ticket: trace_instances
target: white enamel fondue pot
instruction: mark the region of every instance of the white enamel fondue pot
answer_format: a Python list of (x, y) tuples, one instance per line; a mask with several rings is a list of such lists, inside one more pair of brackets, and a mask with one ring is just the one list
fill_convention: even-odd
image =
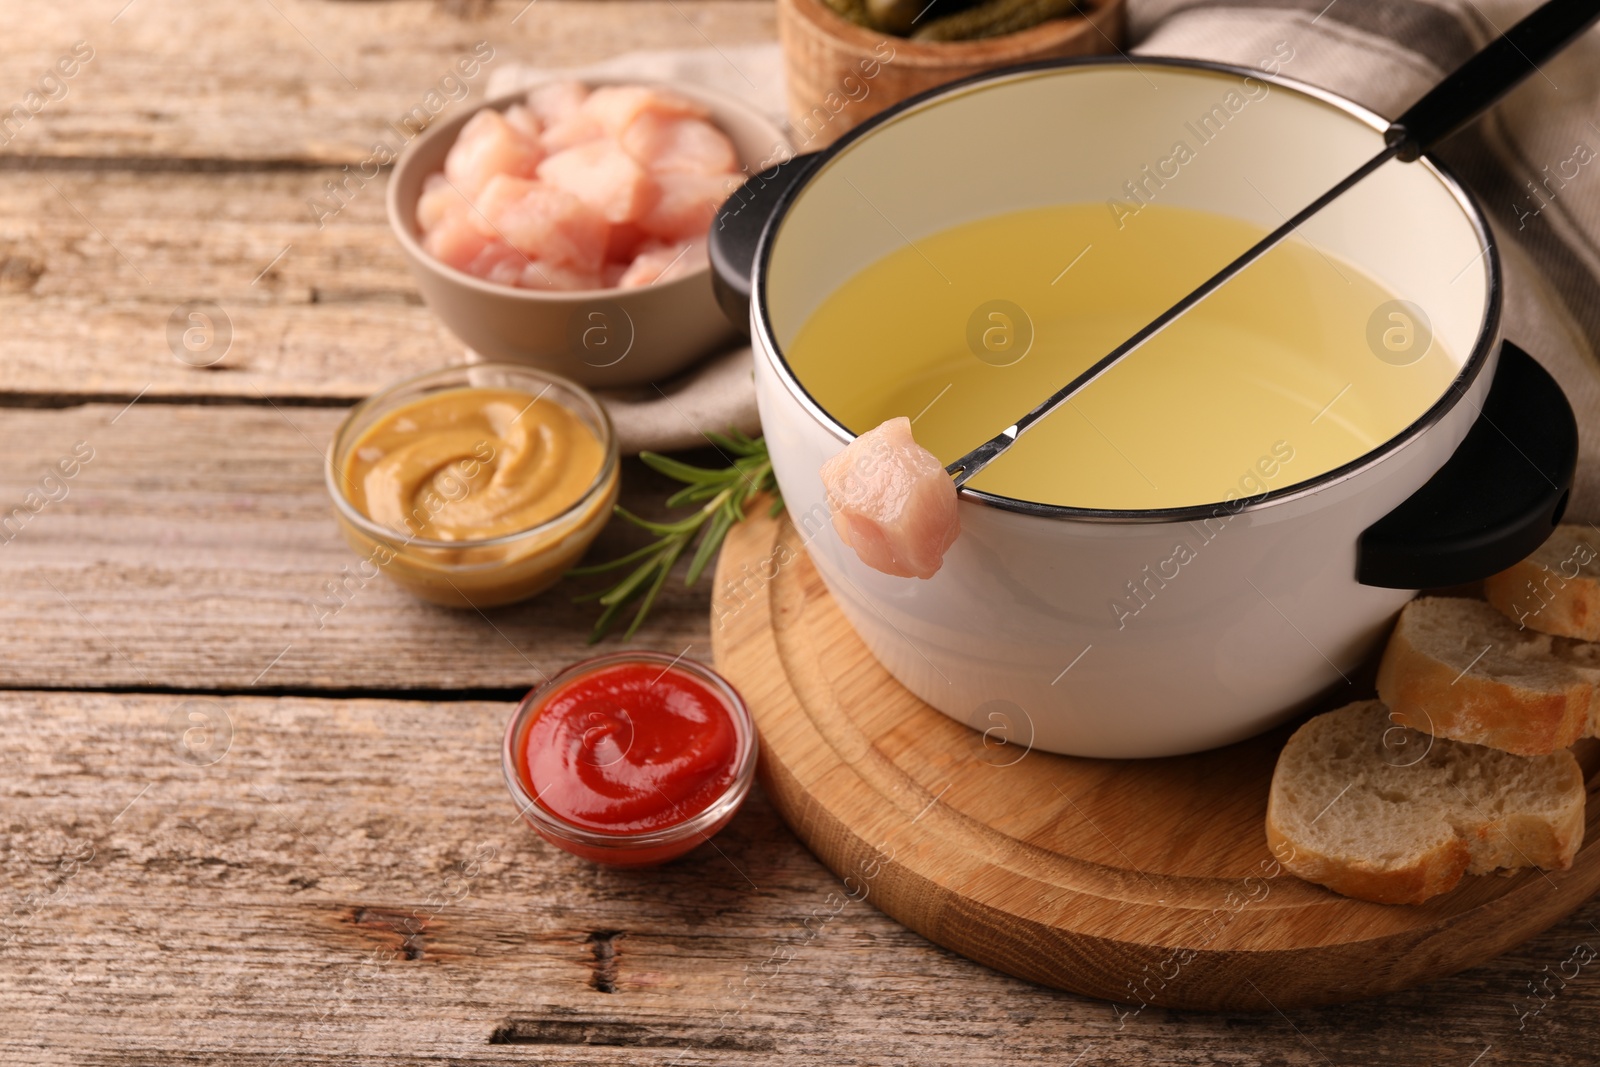
[(1019, 745), (1090, 757), (1158, 757), (1224, 745), (1272, 727), (1333, 690), (1365, 695), (1353, 679), (1415, 589), (1479, 579), (1516, 561), (1543, 541), (1564, 507), (1576, 450), (1576, 427), (1561, 391), (1531, 359), (1500, 339), (1499, 259), (1479, 209), (1435, 162), (1388, 163), (1302, 229), (1317, 250), (1353, 264), (1426, 313), (1435, 340), (1461, 362), (1453, 387), (1422, 409), (1408, 429), (1345, 466), (1293, 484), (1244, 470), (1238, 491), (1212, 504), (1157, 511), (1114, 511), (1052, 506), (960, 489), (961, 535), (932, 580), (895, 578), (867, 568), (833, 531), (819, 468), (854, 436), (815, 400), (784, 358), (785, 347), (820, 302), (859, 270), (908, 243), (976, 218), (1055, 203), (1104, 202), (1112, 212), (1152, 201), (1222, 213), (1270, 229), (1382, 147), (1385, 120), (1329, 93), (1246, 69), (1170, 60), (1065, 60), (987, 74), (922, 95), (878, 116), (831, 147), (753, 178), (713, 225), (712, 257), (723, 307), (749, 319), (761, 420), (785, 503), (821, 577), (867, 647), (904, 686), (943, 713)]

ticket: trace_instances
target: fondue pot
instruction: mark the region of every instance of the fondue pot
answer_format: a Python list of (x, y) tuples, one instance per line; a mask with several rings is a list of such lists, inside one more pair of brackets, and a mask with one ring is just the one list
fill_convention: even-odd
[[(836, 287), (883, 256), (952, 226), (1001, 213), (1064, 203), (1103, 203), (1115, 214), (1159, 202), (1236, 217), (1267, 231), (1383, 146), (1384, 119), (1336, 95), (1256, 70), (1177, 60), (1114, 57), (1050, 62), (989, 73), (915, 97), (879, 115), (822, 152), (795, 158), (749, 180), (712, 225), (711, 255), (720, 303), (751, 330), (759, 410), (776, 475), (792, 520), (836, 602), (871, 652), (908, 689), (941, 712), (1020, 745), (1089, 757), (1159, 757), (1224, 745), (1267, 729), (1335, 692), (1361, 697), (1357, 673), (1416, 590), (1478, 580), (1523, 558), (1543, 541), (1564, 510), (1576, 456), (1576, 422), (1549, 374), (1500, 335), (1501, 287), (1496, 246), (1478, 205), (1438, 162), (1388, 163), (1303, 227), (1302, 237), (1321, 253), (1357, 266), (1406, 303), (1406, 327), (1424, 329), (1460, 362), (1455, 381), (1401, 432), (1339, 467), (1291, 484), (1244, 470), (1237, 491), (1209, 504), (1153, 510), (1108, 510), (1046, 504), (960, 488), (961, 534), (933, 579), (894, 578), (866, 567), (833, 531), (819, 468), (855, 436), (815, 399), (784, 355), (805, 320)], [(1379, 341), (1354, 337), (1365, 358), (1387, 358)]]

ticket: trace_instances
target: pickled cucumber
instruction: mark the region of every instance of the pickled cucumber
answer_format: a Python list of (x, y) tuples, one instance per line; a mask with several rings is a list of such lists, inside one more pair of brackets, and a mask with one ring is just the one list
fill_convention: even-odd
[(967, 9), (928, 20), (909, 34), (913, 40), (934, 41), (972, 40), (1000, 36), (1029, 28), (1050, 19), (1064, 16), (1079, 10), (1077, 0), (985, 0)]
[(928, 4), (928, 0), (864, 0), (870, 24), (881, 31), (901, 36), (905, 36), (910, 33), (917, 18)]
[(864, 0), (824, 0), (827, 6), (842, 17), (853, 23), (869, 28), (877, 28), (869, 18), (866, 5)]

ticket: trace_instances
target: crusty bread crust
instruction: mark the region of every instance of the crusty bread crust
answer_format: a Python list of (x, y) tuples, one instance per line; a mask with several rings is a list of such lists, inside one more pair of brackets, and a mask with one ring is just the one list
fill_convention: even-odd
[(1553, 635), (1600, 642), (1600, 538), (1588, 527), (1567, 524), (1559, 526), (1544, 546), (1527, 559), (1484, 581), (1484, 595), (1488, 602), (1521, 627)]
[(1383, 903), (1419, 903), (1454, 888), (1464, 875), (1515, 867), (1569, 868), (1583, 839), (1587, 793), (1581, 769), (1567, 747), (1582, 737), (1600, 733), (1600, 557), (1583, 530), (1564, 526), (1537, 554), (1485, 582), (1486, 600), (1434, 596), (1412, 601), (1402, 612), (1386, 647), (1376, 680), (1380, 701), (1358, 702), (1309, 720), (1289, 739), (1274, 771), (1265, 825), (1268, 845), (1289, 871), (1347, 896)]
[(1488, 602), (1517, 624), (1545, 633), (1588, 641), (1600, 641), (1600, 583), (1584, 577), (1565, 579), (1530, 561), (1523, 561), (1484, 581), (1484, 594)]
[[(1534, 866), (1547, 870), (1569, 870), (1582, 842), (1586, 818), (1585, 802), (1574, 804), (1557, 822), (1525, 814), (1513, 813), (1478, 826), (1472, 832), (1471, 861), (1467, 869), (1468, 874), (1482, 874), (1505, 868)], [(1574, 791), (1586, 800), (1587, 793), (1583, 783), (1581, 769), (1574, 759)]]
[[(1456, 887), (1465, 873), (1480, 874), (1503, 868), (1568, 869), (1583, 840), (1587, 794), (1581, 769), (1570, 752), (1525, 758), (1444, 739), (1432, 743), (1450, 748), (1409, 756), (1416, 733), (1389, 744), (1393, 714), (1378, 701), (1361, 701), (1316, 717), (1301, 726), (1286, 744), (1274, 773), (1265, 824), (1268, 847), (1293, 874), (1348, 896), (1386, 904), (1416, 904)], [(1481, 794), (1475, 801), (1454, 775), (1468, 765), (1512, 807), (1492, 812)], [(1373, 809), (1367, 802), (1409, 805), (1389, 821), (1390, 833), (1369, 821)], [(1317, 788), (1318, 775), (1350, 775), (1346, 788), (1322, 805), (1338, 779)], [(1390, 762), (1396, 752), (1407, 752), (1404, 762)], [(1418, 840), (1406, 840), (1414, 825)]]
[(1299, 878), (1322, 885), (1344, 896), (1386, 904), (1417, 904), (1455, 888), (1470, 865), (1471, 851), (1464, 839), (1454, 838), (1429, 851), (1405, 867), (1383, 869), (1354, 857), (1335, 857), (1321, 854), (1294, 838), (1276, 821), (1273, 800), (1269, 799), (1266, 827), (1269, 846), (1275, 856), (1287, 856), (1284, 865)]
[(1419, 601), (1414, 601), (1402, 614), (1380, 664), (1377, 681), (1378, 696), (1392, 709), (1396, 722), (1438, 736), (1493, 747), (1521, 755), (1541, 755), (1564, 749), (1588, 734), (1594, 687), (1575, 673), (1559, 690), (1539, 691), (1445, 663), (1422, 649), (1408, 622)]

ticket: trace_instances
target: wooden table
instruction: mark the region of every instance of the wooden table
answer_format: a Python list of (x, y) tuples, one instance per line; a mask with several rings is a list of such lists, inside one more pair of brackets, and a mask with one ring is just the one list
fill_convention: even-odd
[[(545, 845), (515, 821), (498, 769), (498, 739), (512, 699), (545, 671), (580, 657), (591, 612), (558, 594), (484, 616), (429, 609), (379, 582), (331, 595), (355, 560), (336, 535), (321, 483), (321, 451), (344, 407), (388, 381), (454, 359), (460, 350), (424, 309), (383, 224), (382, 179), (355, 185), (320, 226), (311, 207), (480, 40), (498, 57), (571, 64), (638, 47), (747, 43), (772, 37), (772, 6), (764, 0), (241, 0), (72, 0), (8, 6), (0, 18), (0, 113), (41, 105), (0, 132), (0, 515), (26, 510), (0, 544), (0, 878), (0, 1064), (596, 1063), (1391, 1064), (1596, 1063), (1600, 971), (1562, 981), (1560, 967), (1580, 945), (1600, 945), (1595, 905), (1497, 962), (1388, 1000), (1278, 1015), (1183, 1016), (1154, 1005), (1136, 1014), (1013, 981), (929, 944), (857, 901), (793, 837), (758, 793), (712, 848), (657, 871), (624, 873), (591, 867)], [(708, 592), (672, 590), (638, 643), (708, 657)], [(233, 333), (226, 355), (176, 358), (167, 333), (174, 311), (198, 300), (220, 306)], [(625, 502), (650, 511), (664, 486), (636, 463), (626, 469)], [(68, 79), (40, 82), (79, 40), (94, 52)], [(45, 481), (47, 466), (92, 449), (72, 479)], [(613, 528), (596, 551), (609, 554), (633, 542)]]

